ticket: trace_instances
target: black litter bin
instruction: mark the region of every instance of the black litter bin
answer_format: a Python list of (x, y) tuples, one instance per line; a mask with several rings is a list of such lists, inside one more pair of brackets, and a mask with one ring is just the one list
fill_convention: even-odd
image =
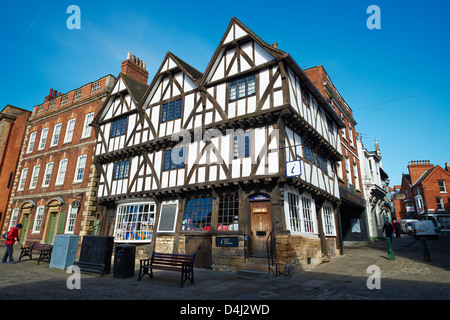
[(114, 262), (113, 277), (116, 278), (125, 278), (134, 276), (136, 245), (124, 244), (122, 245), (117, 245), (115, 248)]

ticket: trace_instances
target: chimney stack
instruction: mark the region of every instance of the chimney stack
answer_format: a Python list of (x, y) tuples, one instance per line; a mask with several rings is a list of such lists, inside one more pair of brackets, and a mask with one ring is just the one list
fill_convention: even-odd
[(48, 101), (53, 100), (57, 97), (58, 92), (56, 90), (52, 89), (50, 89), (49, 94), (45, 97), (44, 102), (44, 103)]
[(434, 167), (434, 165), (430, 163), (430, 160), (417, 160), (415, 161), (410, 161), (408, 165), (409, 175), (410, 173), (411, 183), (413, 184), (421, 177), (424, 172)]
[(122, 63), (121, 69), (121, 73), (122, 73), (144, 84), (147, 84), (148, 78), (148, 72), (146, 69), (146, 63), (141, 60), (133, 55), (129, 52), (127, 54), (127, 58)]

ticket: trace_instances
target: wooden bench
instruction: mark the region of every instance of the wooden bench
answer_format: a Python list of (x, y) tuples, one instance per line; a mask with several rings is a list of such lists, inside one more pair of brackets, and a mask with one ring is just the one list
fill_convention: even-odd
[(151, 259), (140, 259), (140, 267), (138, 279), (139, 282), (146, 273), (153, 279), (153, 269), (181, 272), (180, 288), (184, 286), (184, 282), (189, 279), (193, 285), (194, 283), (194, 275), (193, 270), (195, 255), (170, 254), (153, 252)]
[(37, 264), (38, 264), (43, 260), (47, 260), (50, 262), (53, 245), (43, 244), (35, 242), (32, 245), (24, 247), (22, 247), (21, 252), (19, 259), (20, 262), (24, 256), (28, 256), (32, 261), (32, 256), (33, 254), (38, 255), (39, 253), (39, 256)]

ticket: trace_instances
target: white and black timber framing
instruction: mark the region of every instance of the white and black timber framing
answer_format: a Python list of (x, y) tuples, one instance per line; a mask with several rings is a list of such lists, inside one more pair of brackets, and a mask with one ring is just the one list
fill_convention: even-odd
[[(114, 209), (118, 204), (133, 201), (151, 200), (157, 205), (153, 238), (174, 234), (175, 240), (192, 236), (218, 237), (232, 234), (244, 239), (254, 234), (251, 224), (252, 197), (263, 194), (270, 200), (271, 222), (275, 237), (291, 233), (287, 227), (286, 192), (294, 190), (297, 195), (308, 194), (313, 200), (317, 211), (318, 225), (316, 236), (322, 239), (322, 250), (327, 250), (323, 233), (320, 209), (324, 203), (330, 204), (335, 212), (340, 201), (338, 183), (334, 162), (342, 159), (338, 131), (345, 125), (289, 54), (264, 42), (236, 18), (232, 19), (204, 73), (198, 71), (169, 51), (144, 94), (143, 87), (135, 88), (126, 75), (119, 76), (113, 90), (93, 123), (97, 137), (95, 163), (99, 174), (98, 201), (104, 207)], [(202, 231), (182, 230), (183, 218), (186, 202), (193, 197), (214, 197), (211, 227)], [(222, 194), (236, 194), (239, 200), (239, 228), (224, 234), (217, 226), (218, 199)], [(175, 233), (156, 233), (162, 201), (178, 201)], [(164, 170), (164, 156), (166, 151), (184, 145), (184, 165)], [(253, 86), (249, 94), (239, 98), (230, 96), (230, 86), (249, 77)], [(235, 156), (235, 136), (242, 133), (248, 138), (248, 154)], [(286, 178), (286, 161), (301, 160), (301, 176)], [(163, 107), (174, 101), (181, 104), (181, 113), (167, 121), (163, 114)], [(122, 135), (111, 137), (112, 122), (126, 117), (126, 131)], [(128, 177), (119, 179), (114, 176), (115, 164), (129, 160)], [(313, 156), (320, 154), (325, 167), (320, 168), (317, 161), (306, 157), (303, 148), (306, 143), (311, 148)], [(244, 243), (244, 259), (251, 255), (251, 244)], [(175, 244), (172, 251), (182, 251), (181, 247)]]

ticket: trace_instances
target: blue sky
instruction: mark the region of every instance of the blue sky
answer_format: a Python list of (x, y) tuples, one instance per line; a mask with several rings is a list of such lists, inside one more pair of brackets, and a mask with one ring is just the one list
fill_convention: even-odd
[[(40, 1), (2, 2), (0, 14), (1, 46), (0, 55), (0, 109), (9, 104), (31, 110), (33, 106), (40, 104), (51, 88), (64, 93), (109, 74), (117, 76), (128, 51), (146, 62), (150, 79), (154, 75), (167, 51), (171, 51), (200, 71), (204, 71), (223, 35), (231, 18), (235, 16), (269, 44), (277, 42), (280, 49), (290, 53), (302, 69), (322, 64), (345, 100), (354, 111), (354, 117), (357, 122), (356, 130), (362, 135), (364, 146), (370, 151), (374, 150), (374, 142), (376, 138), (381, 146), (383, 166), (390, 177), (391, 185), (400, 184), (402, 172), (407, 172), (408, 160), (428, 160), (443, 167), (450, 159), (449, 145), (450, 75), (450, 1), (425, 1), (402, 0), (390, 1), (373, 0), (271, 1), (113, 1)], [(71, 15), (65, 12), (70, 5), (79, 5), (81, 12), (81, 30), (69, 30), (65, 22)], [(369, 30), (365, 24), (370, 15), (366, 11), (369, 5), (377, 5), (381, 11), (381, 29)]]

